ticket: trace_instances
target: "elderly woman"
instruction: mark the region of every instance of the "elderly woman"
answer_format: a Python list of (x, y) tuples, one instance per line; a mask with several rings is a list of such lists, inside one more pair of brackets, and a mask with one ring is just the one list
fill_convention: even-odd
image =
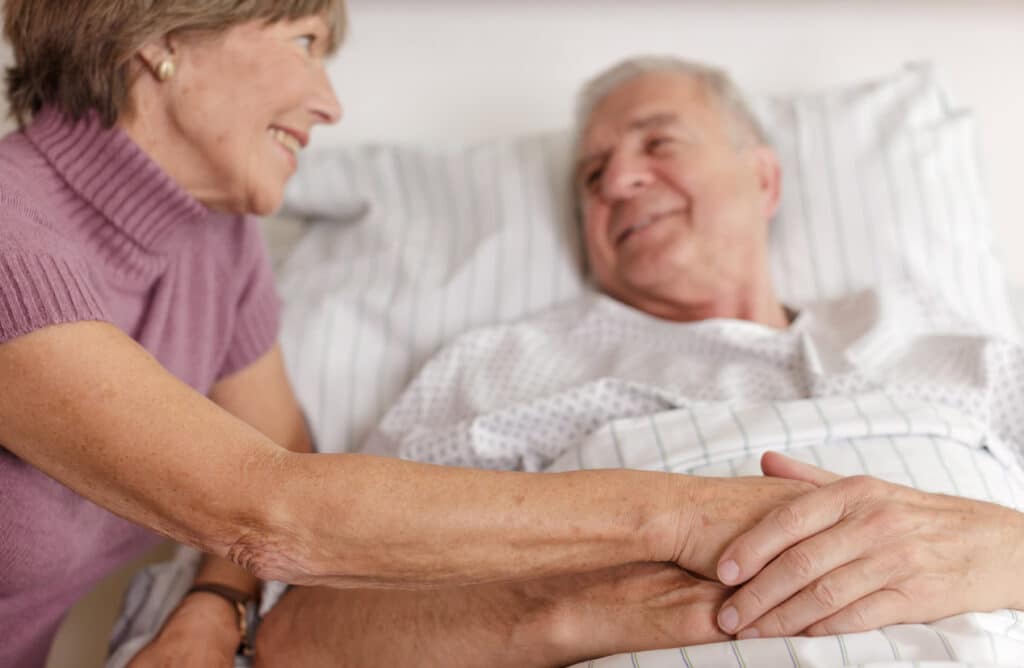
[[(16, 57), (7, 77), (7, 97), (20, 129), (0, 142), (0, 481), (0, 667), (41, 665), (61, 617), (76, 598), (112, 569), (167, 536), (209, 552), (194, 589), (144, 656), (188, 666), (232, 655), (240, 639), (236, 607), (256, 592), (256, 576), (330, 586), (423, 586), (482, 582), (583, 571), (644, 560), (670, 561), (709, 576), (725, 542), (802, 486), (770, 480), (706, 481), (665, 474), (619, 471), (532, 475), (435, 467), (359, 455), (311, 455), (307, 427), (286, 378), (276, 338), (279, 303), (253, 214), (273, 212), (314, 125), (337, 122), (341, 112), (323, 65), (346, 28), (342, 0), (92, 0), (5, 0), (5, 32)], [(760, 505), (730, 503), (730, 495), (761, 499)], [(700, 540), (690, 540), (692, 525), (703, 526)], [(714, 486), (714, 503), (702, 502)]]

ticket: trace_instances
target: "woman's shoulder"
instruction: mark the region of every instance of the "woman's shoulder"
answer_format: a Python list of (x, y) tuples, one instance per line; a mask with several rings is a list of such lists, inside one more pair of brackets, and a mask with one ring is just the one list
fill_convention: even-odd
[(51, 247), (60, 240), (46, 193), (45, 184), (53, 180), (52, 169), (27, 138), (21, 132), (14, 132), (0, 139), (0, 250), (24, 246), (24, 250)]

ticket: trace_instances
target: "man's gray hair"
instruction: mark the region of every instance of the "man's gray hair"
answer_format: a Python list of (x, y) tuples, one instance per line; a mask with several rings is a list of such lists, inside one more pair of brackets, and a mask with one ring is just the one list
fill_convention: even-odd
[(642, 56), (625, 60), (601, 72), (584, 85), (577, 100), (575, 138), (577, 147), (594, 110), (606, 97), (622, 85), (642, 75), (650, 73), (677, 73), (694, 79), (727, 116), (733, 131), (737, 145), (744, 145), (751, 140), (756, 144), (768, 144), (768, 138), (761, 124), (751, 110), (740, 90), (725, 71), (714, 67), (673, 56)]

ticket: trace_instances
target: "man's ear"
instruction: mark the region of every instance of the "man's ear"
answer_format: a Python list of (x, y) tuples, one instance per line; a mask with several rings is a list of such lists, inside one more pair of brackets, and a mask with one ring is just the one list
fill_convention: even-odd
[(769, 220), (775, 216), (779, 206), (781, 194), (781, 167), (775, 151), (770, 146), (761, 145), (754, 147), (754, 158), (759, 190), (762, 196), (764, 219)]

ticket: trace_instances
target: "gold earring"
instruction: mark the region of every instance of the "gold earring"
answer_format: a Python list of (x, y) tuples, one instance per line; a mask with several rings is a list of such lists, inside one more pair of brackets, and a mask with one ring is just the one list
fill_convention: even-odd
[(163, 82), (167, 81), (174, 76), (176, 69), (173, 61), (169, 58), (167, 58), (158, 65), (156, 73), (159, 80)]

